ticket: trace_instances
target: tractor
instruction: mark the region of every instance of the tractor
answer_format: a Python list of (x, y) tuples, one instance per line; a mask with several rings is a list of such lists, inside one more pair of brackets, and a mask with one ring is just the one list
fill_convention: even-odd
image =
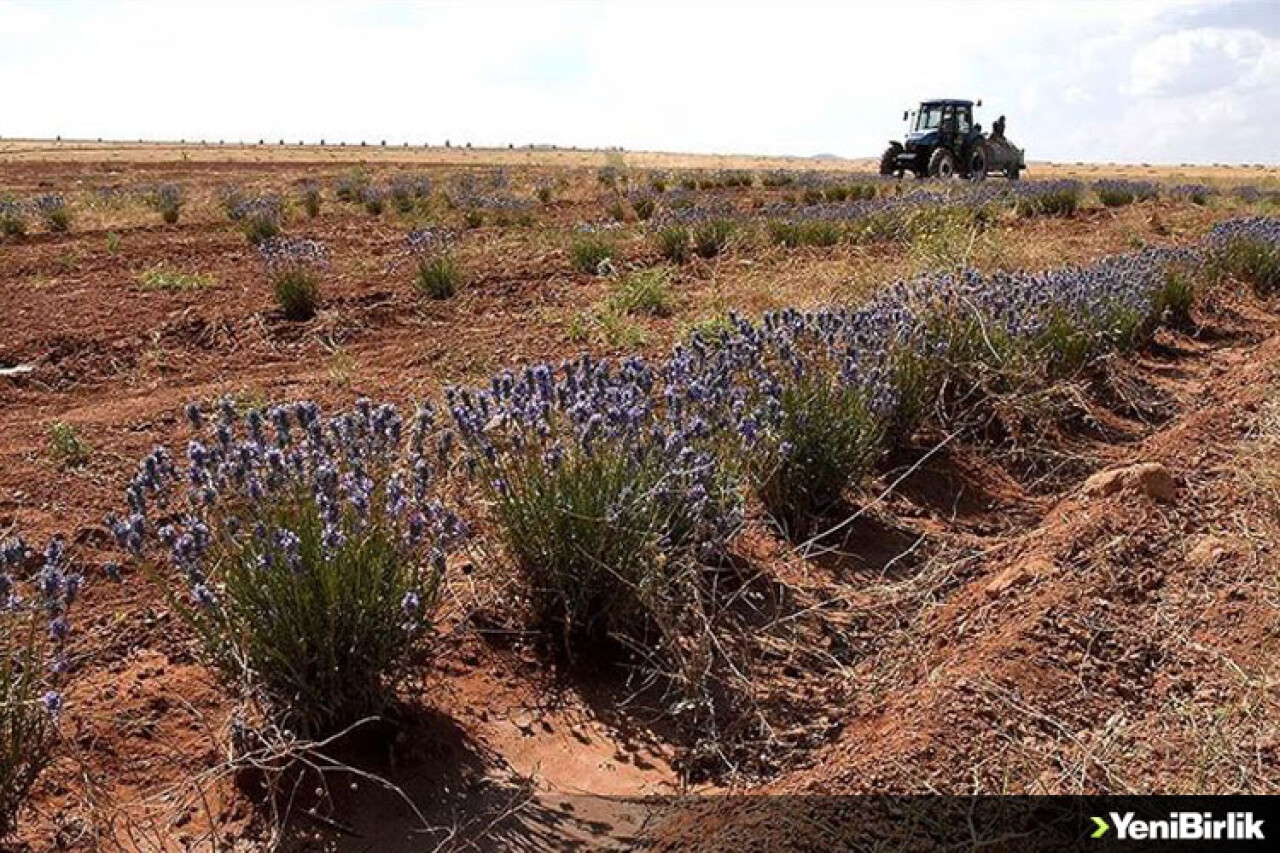
[(1004, 135), (1004, 116), (997, 120), (991, 134), (983, 134), (981, 126), (973, 122), (974, 101), (943, 99), (922, 102), (917, 110), (904, 112), (903, 121), (915, 118), (904, 142), (891, 141), (880, 161), (880, 175), (901, 177), (909, 171), (919, 177), (985, 179), (988, 174), (1000, 174), (1017, 181), (1025, 165), (1025, 152), (1012, 144)]

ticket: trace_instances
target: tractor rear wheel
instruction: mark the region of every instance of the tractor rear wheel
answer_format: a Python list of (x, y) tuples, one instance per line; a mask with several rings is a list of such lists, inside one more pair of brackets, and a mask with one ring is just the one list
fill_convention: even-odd
[(956, 162), (954, 156), (946, 149), (938, 148), (931, 155), (928, 166), (928, 173), (930, 177), (948, 179), (955, 177), (956, 173)]
[(901, 177), (902, 173), (902, 169), (898, 166), (897, 157), (903, 150), (902, 146), (897, 143), (891, 143), (882, 156), (880, 161), (879, 172), (881, 176), (896, 176)]
[(986, 153), (981, 146), (977, 146), (971, 153), (969, 163), (969, 175), (972, 180), (980, 181), (985, 180), (987, 173), (987, 158)]

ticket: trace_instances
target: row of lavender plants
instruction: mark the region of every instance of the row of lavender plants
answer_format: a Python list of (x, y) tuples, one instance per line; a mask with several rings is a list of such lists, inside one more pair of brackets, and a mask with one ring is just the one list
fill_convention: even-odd
[[(225, 673), (261, 686), (268, 703), (320, 730), (368, 709), (388, 670), (350, 643), (340, 655), (310, 633), (349, 620), (353, 589), (372, 583), (366, 619), (399, 633), (410, 610), (425, 617), (444, 553), (461, 539), (462, 524), (445, 507), (475, 494), (521, 576), (535, 622), (562, 638), (567, 651), (613, 637), (649, 649), (671, 649), (692, 603), (702, 600), (704, 568), (722, 557), (754, 500), (788, 533), (801, 533), (846, 495), (892, 443), (906, 441), (962, 374), (985, 370), (1025, 387), (1076, 371), (1102, 352), (1141, 345), (1159, 324), (1186, 317), (1202, 250), (1153, 249), (1054, 272), (985, 274), (974, 270), (933, 275), (895, 285), (860, 310), (780, 311), (755, 322), (739, 316), (716, 337), (692, 336), (663, 361), (582, 359), (501, 372), (487, 386), (449, 388), (442, 421), (426, 406), (404, 430), (394, 409), (361, 403), (356, 412), (325, 419), (309, 402), (238, 417), (228, 403), (214, 415), (193, 406), (190, 420), (204, 432), (188, 447), (186, 470), (177, 470), (163, 450), (144, 464), (130, 492), (130, 516), (112, 522), (120, 541), (138, 555), (154, 558), (153, 539), (171, 553), (171, 567), (155, 573), (183, 578), (187, 592), (177, 598)], [(332, 690), (313, 695), (281, 674), (310, 679), (361, 660), (360, 699), (339, 710)], [(416, 560), (408, 545), (433, 549), (433, 561)], [(1273, 251), (1280, 241), (1261, 231)]]
[[(186, 407), (192, 436), (180, 454), (160, 446), (141, 460), (126, 490), (126, 509), (106, 521), (117, 543), (164, 593), (209, 662), (257, 710), (257, 722), (311, 738), (339, 731), (368, 716), (393, 713), (395, 693), (424, 657), (452, 553), (468, 546), (473, 522), (493, 531), (504, 553), (517, 571), (531, 620), (571, 655), (618, 641), (680, 673), (706, 676), (706, 624), (713, 584), (751, 507), (760, 507), (788, 536), (805, 536), (869, 474), (889, 447), (909, 441), (924, 421), (948, 417), (950, 395), (978, 372), (995, 376), (1007, 391), (1035, 387), (1081, 370), (1100, 354), (1143, 345), (1161, 323), (1183, 322), (1205, 272), (1226, 274), (1269, 292), (1280, 269), (1280, 220), (1261, 218), (1223, 222), (1197, 247), (1152, 249), (1046, 273), (942, 272), (895, 284), (857, 310), (777, 311), (755, 320), (737, 316), (716, 334), (694, 334), (660, 361), (581, 358), (502, 371), (484, 386), (448, 388), (441, 405), (422, 404), (406, 420), (395, 407), (361, 400), (352, 411), (327, 416), (308, 401), (244, 411), (230, 398)], [(67, 614), (82, 585), (56, 538), (39, 559), (14, 539), (0, 550), (5, 652), (0, 661), (0, 749), (5, 751), (0, 815), (9, 823), (47, 757), (63, 681), (76, 667), (66, 656)]]

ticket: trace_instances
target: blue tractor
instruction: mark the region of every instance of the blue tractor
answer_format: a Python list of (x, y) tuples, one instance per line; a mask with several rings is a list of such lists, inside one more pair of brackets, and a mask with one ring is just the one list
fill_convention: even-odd
[(911, 120), (910, 129), (903, 143), (892, 141), (880, 160), (880, 174), (900, 177), (909, 172), (919, 177), (984, 179), (990, 174), (999, 174), (1016, 181), (1026, 167), (1025, 152), (1012, 144), (1004, 135), (1005, 118), (1001, 116), (995, 123), (991, 134), (983, 134), (981, 126), (973, 122), (974, 101), (950, 99), (923, 101), (915, 112), (904, 112), (904, 121)]

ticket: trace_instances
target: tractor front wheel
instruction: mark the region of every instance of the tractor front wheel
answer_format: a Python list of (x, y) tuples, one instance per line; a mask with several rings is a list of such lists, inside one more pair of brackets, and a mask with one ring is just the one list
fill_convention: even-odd
[(939, 148), (934, 151), (929, 160), (928, 173), (930, 177), (945, 179), (950, 179), (956, 176), (956, 162), (954, 156), (945, 149)]
[(1018, 181), (1020, 178), (1020, 167), (1015, 164), (1006, 168), (1005, 173), (1007, 178), (1012, 181)]
[(897, 143), (891, 143), (882, 156), (880, 161), (879, 172), (881, 176), (894, 176), (901, 177), (902, 170), (897, 161), (897, 157), (903, 150), (902, 146)]

